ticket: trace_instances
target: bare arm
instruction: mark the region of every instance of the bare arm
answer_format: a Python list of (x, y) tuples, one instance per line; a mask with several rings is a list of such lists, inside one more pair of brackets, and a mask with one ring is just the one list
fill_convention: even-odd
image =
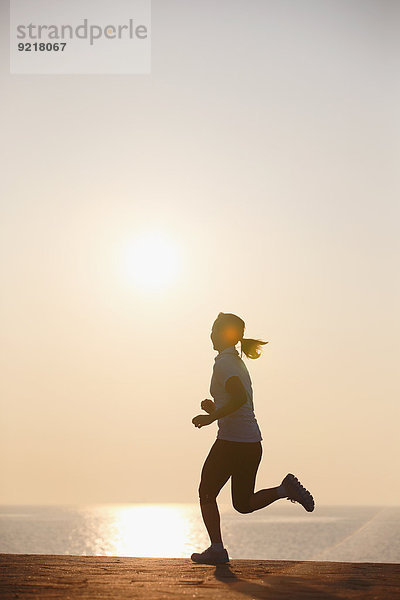
[(236, 411), (247, 401), (247, 394), (242, 382), (238, 376), (232, 376), (225, 382), (225, 388), (229, 395), (229, 399), (223, 407), (213, 410), (207, 415), (198, 415), (193, 418), (192, 422), (196, 427), (200, 428), (207, 425)]
[(225, 388), (230, 397), (227, 403), (220, 408), (215, 410), (211, 414), (213, 421), (217, 420), (231, 414), (240, 408), (247, 400), (247, 394), (242, 382), (238, 376), (232, 376), (225, 382)]

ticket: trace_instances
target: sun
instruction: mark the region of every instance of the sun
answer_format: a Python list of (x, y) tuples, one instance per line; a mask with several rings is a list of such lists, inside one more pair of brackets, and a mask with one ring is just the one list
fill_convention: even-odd
[(147, 290), (154, 290), (167, 287), (175, 281), (179, 273), (181, 265), (181, 256), (177, 244), (165, 234), (160, 232), (153, 231), (139, 234), (127, 242), (123, 250), (123, 268), (124, 276), (137, 287)]

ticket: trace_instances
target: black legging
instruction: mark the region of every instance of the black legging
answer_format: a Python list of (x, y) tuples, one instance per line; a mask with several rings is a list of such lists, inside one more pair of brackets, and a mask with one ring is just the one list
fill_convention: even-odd
[(249, 504), (249, 499), (253, 495), (257, 470), (262, 456), (262, 447), (261, 442), (240, 442), (216, 439), (204, 463), (201, 474), (201, 479), (198, 491), (201, 503), (213, 502), (231, 476), (231, 490), (233, 507), (240, 513), (248, 513), (253, 511)]

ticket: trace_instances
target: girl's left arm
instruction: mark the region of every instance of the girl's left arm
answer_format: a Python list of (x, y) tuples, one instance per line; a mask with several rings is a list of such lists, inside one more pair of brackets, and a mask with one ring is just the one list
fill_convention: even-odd
[(210, 415), (199, 415), (193, 418), (192, 422), (196, 427), (200, 427), (211, 424), (211, 423), (232, 413), (239, 409), (247, 400), (247, 394), (242, 382), (238, 376), (232, 376), (225, 382), (225, 388), (230, 396), (229, 400), (225, 404), (225, 405), (215, 410)]
[(228, 401), (225, 405), (214, 411), (212, 415), (213, 420), (217, 420), (231, 414), (240, 408), (247, 400), (247, 393), (239, 376), (232, 376), (225, 382), (225, 388), (230, 397)]

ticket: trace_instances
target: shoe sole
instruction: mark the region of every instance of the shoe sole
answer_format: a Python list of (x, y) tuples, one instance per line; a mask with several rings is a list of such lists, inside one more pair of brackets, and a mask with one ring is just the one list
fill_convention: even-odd
[(196, 564), (202, 564), (213, 565), (215, 566), (221, 564), (225, 564), (229, 563), (229, 560), (225, 561), (217, 561), (219, 562), (213, 561), (215, 562), (201, 560), (199, 561), (192, 559), (190, 560)]
[(195, 557), (194, 559), (192, 554), (191, 558), (192, 562), (199, 564), (217, 565), (218, 564), (225, 564), (229, 562), (229, 557), (225, 560), (218, 561), (216, 560), (214, 561), (210, 559), (211, 560), (201, 559), (201, 557), (198, 561)]

